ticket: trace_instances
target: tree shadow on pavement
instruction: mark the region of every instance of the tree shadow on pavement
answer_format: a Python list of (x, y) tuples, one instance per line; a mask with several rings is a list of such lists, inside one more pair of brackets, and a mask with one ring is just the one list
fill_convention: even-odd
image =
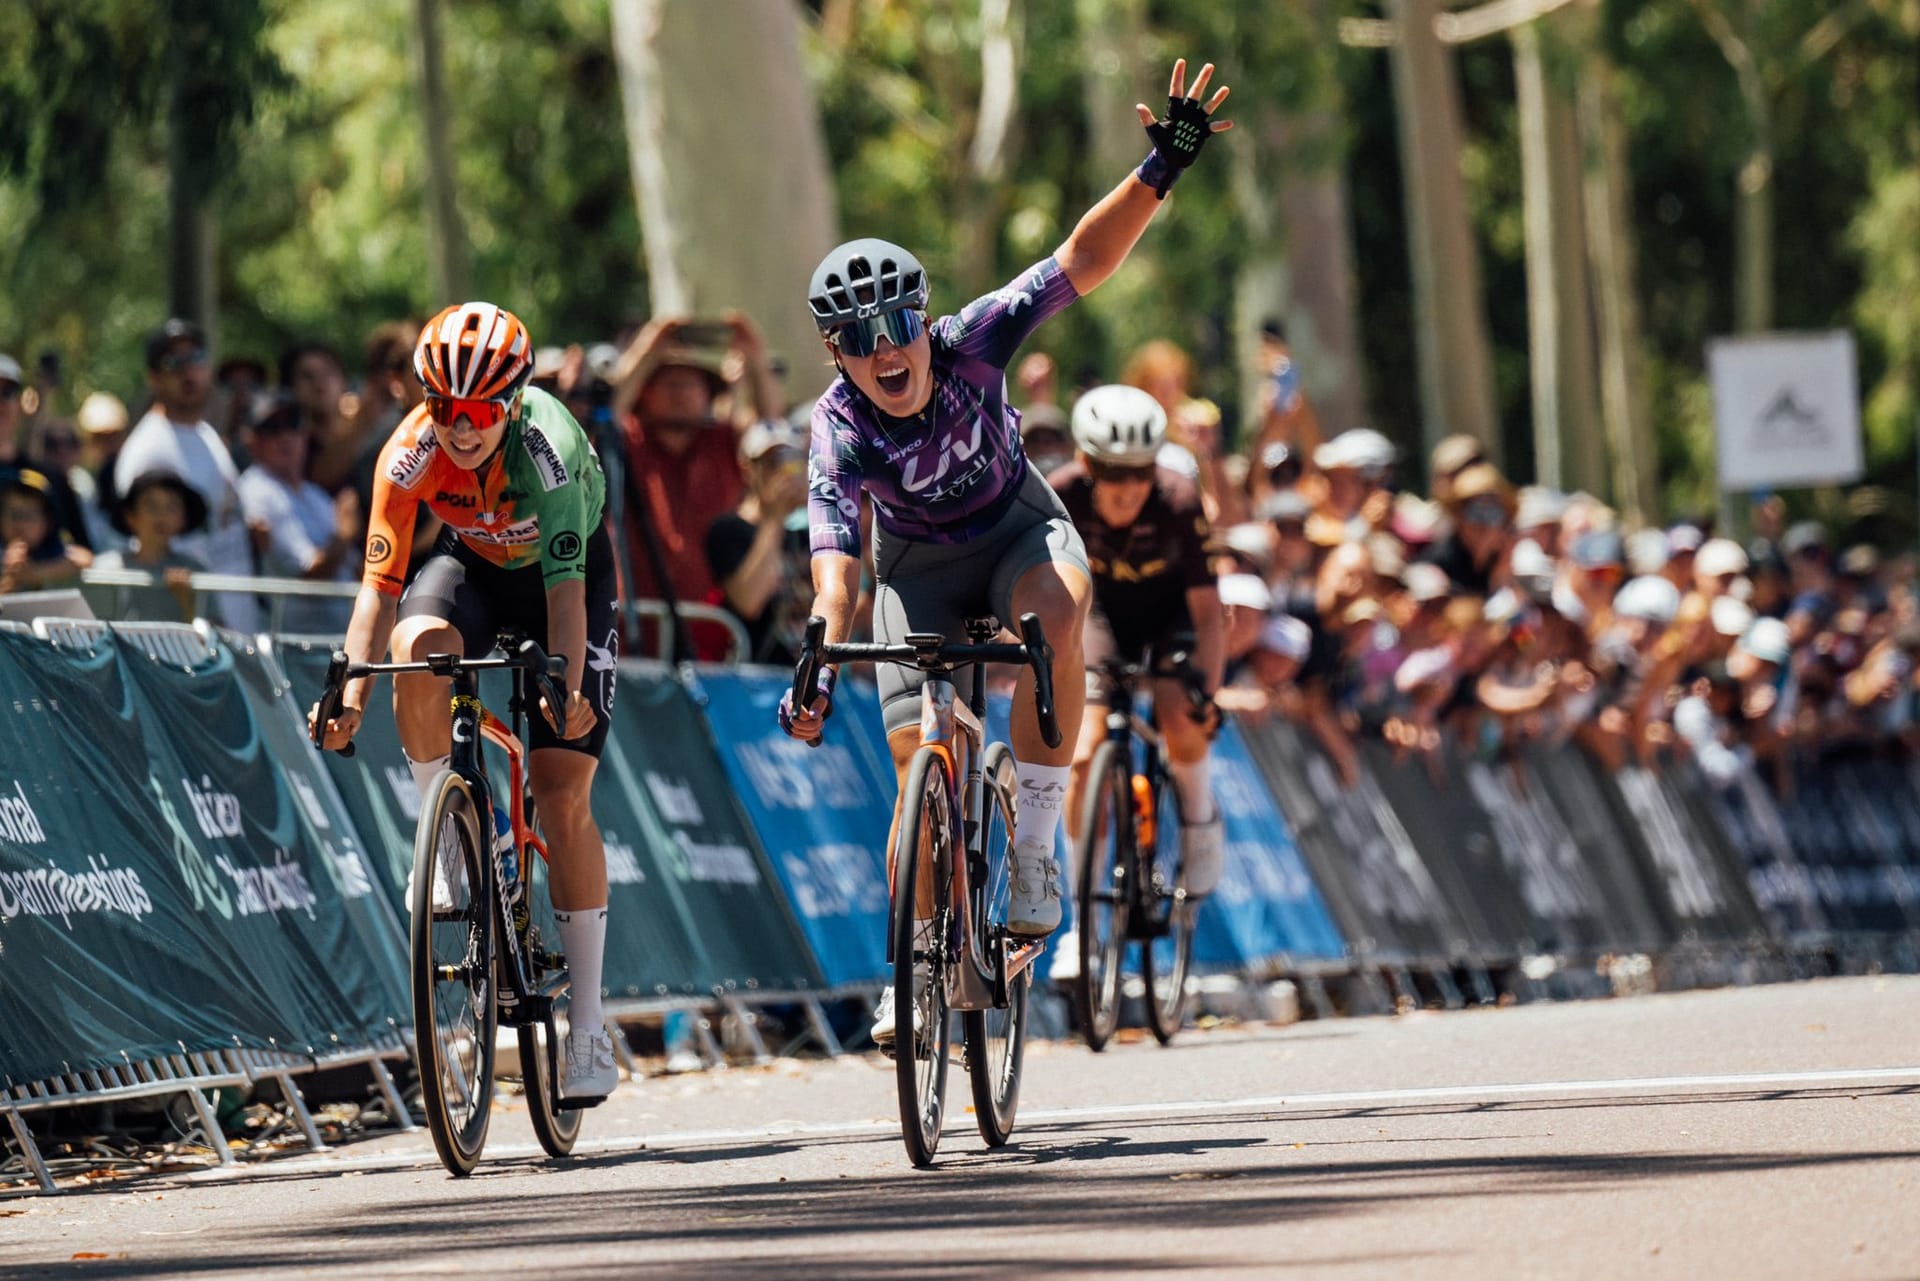
[[(572, 1275), (616, 1277), (653, 1267), (692, 1277), (958, 1277), (1010, 1269), (1081, 1275), (1281, 1265), (1276, 1259), (1208, 1259), (1237, 1230), (1375, 1214), (1411, 1199), (1470, 1201), (1487, 1196), (1586, 1194), (1628, 1184), (1763, 1171), (1822, 1169), (1920, 1160), (1920, 1151), (1653, 1153), (1607, 1151), (1356, 1159), (1259, 1134), (1300, 1117), (1263, 1113), (1131, 1122), (1126, 1135), (1079, 1124), (1036, 1126), (1018, 1133), (1013, 1146), (988, 1152), (956, 1124), (934, 1171), (729, 1181), (717, 1173), (682, 1171), (670, 1186), (605, 1187), (581, 1172), (627, 1165), (756, 1161), (822, 1145), (810, 1139), (611, 1155), (554, 1167), (559, 1179), (534, 1179), (538, 1161), (498, 1161), (465, 1187), (479, 1190), (499, 1178), (498, 1195), (431, 1194), (284, 1220), (224, 1253), (164, 1257), (164, 1249), (142, 1243), (142, 1257), (91, 1261), (88, 1275), (109, 1277), (252, 1272), (301, 1265), (388, 1275), (468, 1255), (479, 1271), (508, 1249), (523, 1267), (547, 1257)], [(1211, 1244), (1200, 1257), (1169, 1257), (1158, 1241), (1152, 1257), (1128, 1258), (1116, 1245), (1144, 1229), (1195, 1234)], [(1381, 1232), (1362, 1238), (1403, 1252), (1291, 1261), (1292, 1265), (1396, 1262), (1417, 1273), (1421, 1257)], [(1231, 1166), (1189, 1159), (1224, 1150), (1237, 1153)], [(1199, 1124), (1227, 1130), (1227, 1136), (1190, 1134)]]

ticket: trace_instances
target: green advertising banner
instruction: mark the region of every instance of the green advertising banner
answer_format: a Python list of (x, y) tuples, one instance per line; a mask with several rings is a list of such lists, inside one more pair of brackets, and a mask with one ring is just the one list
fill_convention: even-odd
[(13, 711), (0, 741), (0, 1077), (17, 1082), (181, 1052), (250, 1046), (313, 1054), (361, 1042), (397, 1010), (398, 985), (380, 982), (379, 950), (395, 947), (390, 922), (359, 916), (350, 906), (366, 879), (329, 859), (274, 763), (225, 655), (189, 671), (165, 666), (110, 637), (92, 653), (63, 651), (25, 635), (0, 634), (0, 697)]
[(10, 1084), (177, 1052), (232, 1048), (236, 1028), (283, 1032), (264, 990), (231, 958), (209, 948), (149, 784), (141, 726), (114, 656), (71, 657), (32, 637), (0, 632), (0, 703), (8, 708), (7, 732), (0, 736), (0, 1079)]
[(275, 754), (295, 760), (284, 719), (256, 716), (229, 648), (190, 671), (148, 660), (138, 649), (115, 637), (146, 731), (144, 736), (154, 792), (188, 876), (195, 910), (221, 943), (243, 958), (294, 1029), (295, 1047), (327, 1048), (334, 1038), (382, 1031), (407, 1010), (398, 937), (357, 843), (322, 840), (314, 809), (306, 807)]
[(823, 986), (820, 973), (762, 850), (740, 809), (702, 715), (685, 688), (661, 667), (624, 662), (620, 668), (609, 749), (595, 793), (615, 787), (640, 823), (638, 847), (649, 851), (661, 874), (646, 886), (650, 896), (671, 904), (690, 925), (687, 943), (702, 988), (814, 989)]

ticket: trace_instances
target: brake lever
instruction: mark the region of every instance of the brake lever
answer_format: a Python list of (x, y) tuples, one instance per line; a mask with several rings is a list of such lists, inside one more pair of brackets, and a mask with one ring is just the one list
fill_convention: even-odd
[[(338, 716), (344, 705), (344, 687), (349, 660), (344, 650), (334, 650), (330, 656), (323, 695), (311, 735), (315, 748), (323, 750), (327, 723)], [(337, 750), (343, 758), (352, 758), (355, 754), (355, 746), (350, 740)]]
[(1028, 660), (1035, 676), (1035, 699), (1037, 719), (1043, 741), (1049, 749), (1057, 749), (1063, 741), (1054, 706), (1052, 676), (1053, 652), (1045, 637), (1041, 622), (1036, 614), (1029, 612), (1020, 617), (1022, 640), (1028, 652)]
[(567, 709), (564, 682), (567, 661), (564, 656), (548, 655), (536, 641), (526, 637), (516, 648), (516, 655), (533, 661), (532, 672), (546, 704), (552, 713), (555, 731), (559, 738), (566, 740)]
[[(825, 618), (816, 615), (808, 617), (801, 654), (797, 661), (791, 695), (791, 705), (797, 712), (809, 708), (815, 692), (822, 663), (820, 656), (826, 624)], [(808, 741), (809, 747), (816, 748), (821, 745), (824, 735)]]

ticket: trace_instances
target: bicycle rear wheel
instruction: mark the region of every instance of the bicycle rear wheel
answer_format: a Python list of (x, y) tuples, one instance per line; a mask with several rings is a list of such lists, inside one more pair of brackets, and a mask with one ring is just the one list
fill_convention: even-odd
[[(947, 985), (951, 968), (953, 835), (945, 760), (934, 749), (921, 748), (912, 759), (903, 791), (903, 806), (893, 879), (892, 946), (896, 1031), (894, 1055), (903, 1137), (910, 1160), (918, 1168), (931, 1164), (942, 1133), (951, 1038)], [(915, 905), (923, 897), (930, 897), (931, 917), (919, 920)]]
[[(521, 1025), (517, 1028), (523, 1085), (529, 1109), (529, 1119), (541, 1148), (555, 1159), (570, 1155), (580, 1132), (582, 1109), (561, 1107), (558, 1101), (561, 1075), (561, 1048), (570, 1025), (567, 1018), (569, 1003), (565, 996), (559, 996), (543, 1020)], [(544, 865), (530, 847), (522, 849), (520, 861), (527, 909), (534, 920), (552, 921)], [(536, 924), (522, 937), (528, 953), (528, 967), (536, 985), (551, 977), (552, 970), (545, 964), (544, 947)]]
[[(1007, 1007), (966, 1012), (963, 1016), (966, 1055), (978, 1128), (988, 1147), (1004, 1146), (1011, 1134), (1018, 1105), (1032, 970), (1030, 966), (1009, 981)], [(1006, 925), (1010, 900), (1010, 859), (1014, 819), (1012, 755), (1004, 743), (990, 744), (984, 756), (985, 820), (982, 842), (986, 875), (972, 886), (974, 927), (989, 944), (990, 958), (1005, 949), (1007, 938)]]
[[(413, 1008), (423, 1104), (434, 1145), (445, 1167), (456, 1176), (470, 1175), (479, 1158), (489, 1127), (497, 1024), (494, 983), (494, 881), (484, 853), (490, 846), (491, 820), (484, 822), (466, 780), (446, 769), (431, 783), (416, 835), (412, 888), (410, 945)], [(443, 887), (441, 910), (434, 909), (436, 875)]]
[(1182, 820), (1177, 789), (1164, 768), (1155, 768), (1155, 842), (1146, 893), (1151, 896), (1156, 921), (1165, 920), (1165, 933), (1142, 942), (1141, 955), (1149, 1027), (1160, 1044), (1167, 1045), (1183, 1025), (1188, 999), (1188, 980), (1193, 944), (1193, 927), (1199, 904), (1180, 893)]
[(1083, 801), (1076, 906), (1081, 967), (1075, 989), (1085, 1038), (1092, 1051), (1102, 1050), (1117, 1027), (1120, 1011), (1121, 968), (1128, 935), (1128, 873), (1134, 841), (1134, 806), (1131, 789), (1131, 764), (1122, 744), (1109, 741), (1100, 745), (1091, 762)]

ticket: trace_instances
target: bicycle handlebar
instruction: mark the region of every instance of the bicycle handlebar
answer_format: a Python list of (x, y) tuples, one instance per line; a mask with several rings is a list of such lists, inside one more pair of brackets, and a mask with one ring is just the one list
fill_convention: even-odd
[(1100, 669), (1115, 684), (1126, 685), (1142, 677), (1167, 678), (1179, 681), (1186, 696), (1189, 716), (1197, 723), (1204, 723), (1211, 718), (1214, 706), (1212, 698), (1205, 690), (1203, 676), (1191, 661), (1191, 653), (1183, 649), (1153, 656), (1152, 662), (1147, 664), (1128, 662), (1117, 657), (1109, 657), (1101, 662)]
[(1020, 618), (1021, 643), (949, 643), (942, 634), (911, 633), (902, 644), (852, 643), (824, 644), (825, 620), (817, 616), (809, 618), (802, 650), (794, 672), (793, 707), (804, 708), (811, 703), (820, 669), (827, 663), (889, 662), (933, 673), (946, 673), (956, 666), (972, 663), (997, 663), (1028, 666), (1035, 675), (1035, 706), (1042, 738), (1049, 748), (1057, 748), (1063, 740), (1055, 711), (1052, 677), (1053, 654), (1037, 615), (1028, 612)]
[[(343, 710), (344, 687), (347, 682), (380, 675), (423, 673), (446, 678), (463, 671), (498, 670), (526, 670), (554, 715), (559, 736), (565, 737), (566, 701), (562, 684), (566, 668), (565, 656), (550, 656), (531, 638), (520, 638), (513, 646), (513, 652), (503, 658), (468, 659), (456, 654), (430, 654), (423, 662), (351, 664), (344, 651), (334, 650), (330, 657), (318, 711), (310, 737), (317, 748), (323, 746), (326, 724)], [(351, 740), (337, 751), (349, 759), (356, 753)]]

